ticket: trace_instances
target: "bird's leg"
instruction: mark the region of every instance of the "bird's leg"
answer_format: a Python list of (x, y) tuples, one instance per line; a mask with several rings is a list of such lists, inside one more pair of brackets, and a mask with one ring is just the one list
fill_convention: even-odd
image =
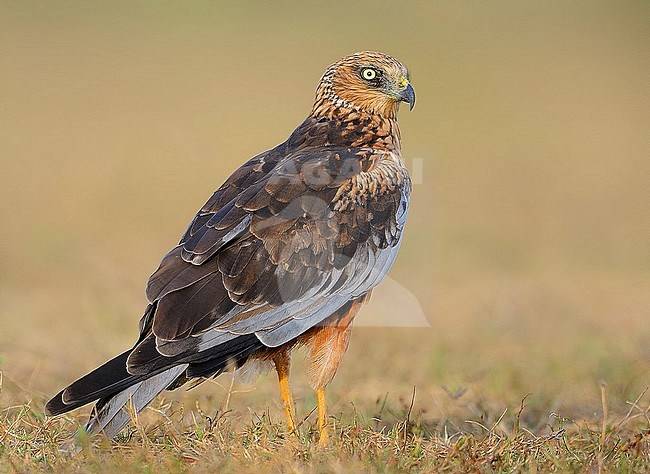
[(278, 376), (282, 400), (287, 420), (288, 429), (290, 434), (296, 435), (296, 418), (293, 398), (289, 382), (290, 364), (290, 356), (288, 352), (284, 351), (277, 354), (273, 359)]
[(319, 445), (323, 446), (328, 444), (329, 436), (327, 421), (327, 413), (326, 400), (325, 387), (320, 387), (317, 389), (318, 411), (318, 418), (319, 440)]
[(369, 295), (351, 302), (333, 314), (323, 325), (313, 328), (303, 336), (305, 343), (309, 345), (311, 349), (308, 366), (308, 370), (311, 386), (317, 391), (318, 415), (319, 445), (323, 446), (328, 444), (329, 437), (325, 388), (333, 378), (347, 349), (352, 321)]

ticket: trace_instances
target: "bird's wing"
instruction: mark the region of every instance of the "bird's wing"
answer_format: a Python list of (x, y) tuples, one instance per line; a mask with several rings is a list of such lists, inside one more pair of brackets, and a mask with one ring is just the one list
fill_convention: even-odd
[[(385, 276), (396, 257), (406, 216), (410, 185), (400, 181), (394, 169), (383, 176), (372, 171), (380, 160), (368, 150), (320, 148), (294, 153), (279, 159), (272, 154), (251, 160), (236, 172), (215, 194), (194, 219), (179, 244), (166, 255), (148, 283), (147, 295), (151, 305), (141, 324), (141, 344), (150, 346), (153, 338), (160, 354), (178, 361), (195, 361), (218, 346), (241, 335), (255, 335), (265, 346), (274, 347), (287, 342), (319, 323), (350, 300), (367, 293)], [(128, 360), (129, 372), (136, 373), (150, 370), (150, 350), (138, 351), (137, 346)]]

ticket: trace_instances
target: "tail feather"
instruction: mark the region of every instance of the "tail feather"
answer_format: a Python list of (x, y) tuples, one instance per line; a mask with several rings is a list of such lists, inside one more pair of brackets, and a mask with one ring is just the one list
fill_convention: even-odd
[[(145, 408), (158, 394), (167, 389), (175, 389), (191, 379), (217, 376), (232, 363), (237, 367), (243, 365), (252, 353), (264, 347), (254, 335), (243, 335), (223, 344), (204, 351), (178, 355), (174, 357), (166, 357), (157, 352), (154, 338), (142, 338), (136, 346), (138, 350), (132, 349), (117, 356), (65, 388), (49, 401), (45, 407), (46, 414), (54, 416), (65, 413), (97, 400), (85, 429), (90, 434), (103, 433), (111, 439), (130, 421), (130, 407), (132, 406), (136, 414)], [(146, 372), (129, 373), (129, 359), (134, 353), (143, 360), (138, 360), (143, 364), (148, 364)], [(133, 371), (141, 367), (136, 365)]]
[(142, 378), (128, 373), (126, 369), (126, 359), (131, 351), (126, 351), (89, 373), (61, 391), (46, 404), (45, 409), (48, 415), (58, 415), (75, 409), (96, 400), (116, 393), (138, 382)]
[(131, 419), (131, 406), (136, 415), (140, 412), (159, 394), (170, 386), (187, 368), (187, 364), (182, 364), (171, 368), (125, 389), (114, 395), (99, 400), (85, 427), (86, 432), (93, 434), (103, 432), (108, 438), (112, 438), (128, 424)]

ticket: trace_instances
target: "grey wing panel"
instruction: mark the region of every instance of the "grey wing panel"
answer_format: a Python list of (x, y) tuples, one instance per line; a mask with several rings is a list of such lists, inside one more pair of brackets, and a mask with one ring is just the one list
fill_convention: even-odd
[(313, 307), (299, 318), (293, 318), (277, 326), (270, 329), (265, 329), (254, 332), (258, 339), (267, 347), (277, 347), (294, 339), (312, 327), (316, 326), (346, 304), (349, 300), (349, 296), (345, 295), (335, 295), (323, 300), (321, 303)]
[(332, 290), (340, 280), (330, 280), (329, 284), (307, 301), (293, 301), (232, 324), (223, 324), (218, 328), (213, 328), (199, 336), (198, 351), (206, 350), (238, 335), (254, 333), (262, 343), (268, 347), (277, 347), (297, 337), (310, 328), (316, 326), (351, 300), (367, 293), (384, 278), (397, 255), (398, 245), (382, 250), (376, 256), (366, 245), (360, 248), (346, 268), (347, 272), (339, 272), (339, 278), (345, 278), (345, 282), (333, 292)]

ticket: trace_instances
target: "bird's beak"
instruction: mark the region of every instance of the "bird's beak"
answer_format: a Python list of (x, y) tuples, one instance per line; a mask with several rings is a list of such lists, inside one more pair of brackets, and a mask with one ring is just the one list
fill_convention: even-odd
[(398, 92), (398, 96), (400, 100), (409, 104), (411, 110), (413, 109), (416, 101), (416, 97), (415, 92), (413, 88), (410, 84), (407, 84), (406, 88)]

